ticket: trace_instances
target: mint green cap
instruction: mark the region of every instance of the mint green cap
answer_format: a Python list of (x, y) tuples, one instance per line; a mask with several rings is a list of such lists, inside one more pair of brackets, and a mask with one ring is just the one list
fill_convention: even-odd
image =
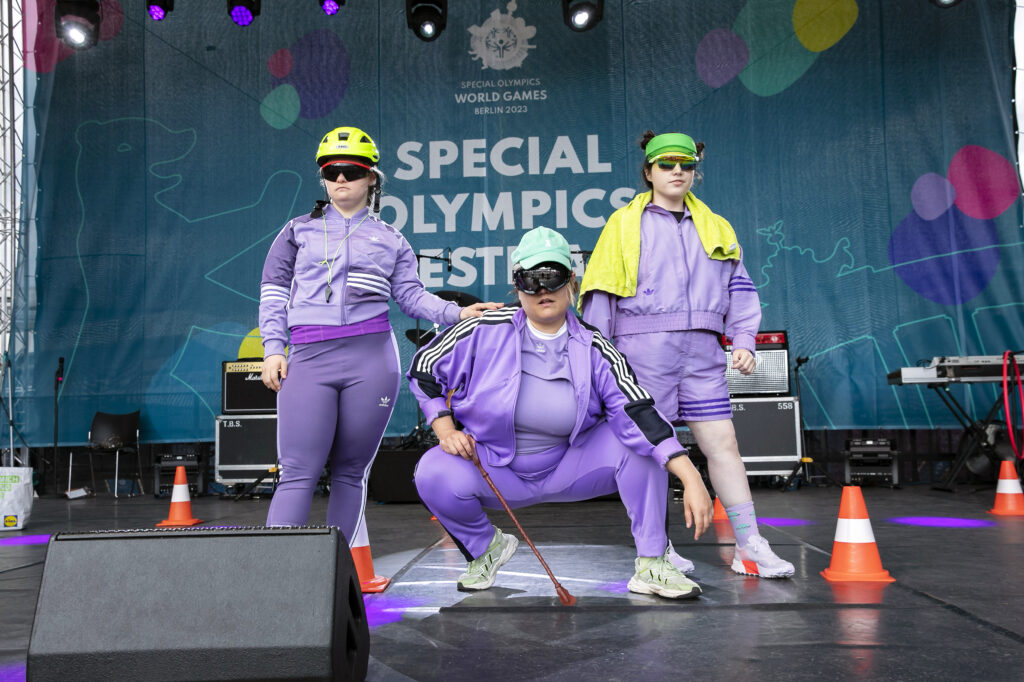
[(532, 268), (543, 262), (552, 262), (564, 265), (567, 269), (572, 270), (572, 264), (569, 243), (561, 234), (547, 227), (537, 227), (525, 233), (512, 255), (513, 264), (518, 264), (527, 269)]
[(678, 153), (696, 157), (697, 155), (696, 145), (691, 137), (685, 134), (679, 133), (666, 133), (657, 135), (650, 140), (645, 148), (646, 161), (651, 162), (656, 156), (668, 153)]

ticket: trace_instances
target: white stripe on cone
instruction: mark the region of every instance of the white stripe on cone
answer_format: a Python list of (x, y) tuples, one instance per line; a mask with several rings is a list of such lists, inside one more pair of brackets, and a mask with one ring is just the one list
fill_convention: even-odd
[(875, 540), (869, 519), (851, 519), (839, 518), (835, 538), (835, 542), (858, 543), (874, 543)]
[(1015, 478), (1011, 479), (1007, 479), (999, 478), (997, 485), (997, 494), (1024, 494), (1019, 480)]
[(173, 485), (171, 503), (189, 502), (190, 501), (188, 485), (186, 484)]

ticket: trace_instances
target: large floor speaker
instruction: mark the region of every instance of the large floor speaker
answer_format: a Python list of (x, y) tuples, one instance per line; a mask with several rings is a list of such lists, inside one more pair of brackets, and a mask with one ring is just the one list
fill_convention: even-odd
[(733, 411), (733, 423), (739, 448), (748, 476), (787, 476), (802, 456), (802, 438), (799, 401), (791, 396), (768, 398), (735, 398), (731, 400)]
[(345, 537), (333, 528), (248, 529), (121, 531), (57, 535), (49, 542), (28, 653), (27, 680), (364, 680), (368, 665), (369, 633), (359, 584)]

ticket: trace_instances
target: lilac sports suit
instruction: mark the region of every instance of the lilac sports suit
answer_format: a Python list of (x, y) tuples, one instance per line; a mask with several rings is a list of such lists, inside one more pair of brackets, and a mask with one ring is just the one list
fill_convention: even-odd
[[(401, 379), (397, 346), (387, 318), (389, 299), (393, 298), (405, 314), (447, 325), (459, 321), (460, 308), (427, 292), (418, 277), (415, 254), (401, 233), (364, 210), (346, 219), (331, 205), (287, 222), (272, 244), (265, 262), (261, 284), (260, 325), (265, 357), (284, 353), (290, 330), (292, 343), (287, 376), (278, 395), (278, 451), (282, 474), (268, 514), (267, 525), (303, 525), (307, 520), (313, 493), (325, 464), (331, 465), (331, 488), (326, 523), (340, 528), (352, 546), (367, 545), (364, 513), (367, 480), (372, 462), (394, 407)], [(328, 298), (328, 264), (333, 274)]]
[(707, 256), (687, 208), (681, 220), (662, 207), (649, 202), (641, 215), (641, 246), (636, 295), (624, 299), (599, 290), (588, 293), (583, 300), (583, 318), (607, 336), (628, 359), (642, 385), (652, 394), (658, 409), (672, 421), (705, 421), (731, 418), (732, 412), (725, 375), (726, 359), (717, 336), (724, 331), (737, 349), (755, 350), (754, 341), (761, 319), (760, 302), (754, 285), (741, 260), (713, 260)]
[[(416, 354), (407, 377), (429, 423), (449, 409), (446, 399), (450, 392), (450, 410), (467, 434), (473, 435), (480, 460), (512, 508), (543, 502), (582, 500), (618, 491), (629, 515), (639, 556), (661, 556), (667, 545), (665, 525), (667, 477), (665, 463), (672, 457), (684, 453), (671, 427), (654, 407), (652, 397), (640, 386), (625, 359), (606, 338), (568, 313), (566, 323), (567, 339), (540, 353), (562, 354), (563, 363), (533, 359), (523, 343), (531, 343), (524, 311), (514, 308), (487, 312), (481, 317), (463, 321), (445, 331)], [(422, 500), (444, 526), (469, 561), (481, 555), (492, 539), (493, 530), (482, 508), (501, 508), (473, 463), (445, 452), (438, 446), (429, 450), (418, 463), (415, 479)], [(524, 452), (516, 438), (525, 425), (517, 420), (520, 399), (541, 402), (545, 393), (537, 390), (536, 378), (546, 381), (570, 380), (571, 391), (552, 390), (553, 400), (572, 401), (574, 417), (558, 443), (549, 438), (546, 449), (536, 452), (536, 437), (524, 443)], [(532, 383), (528, 395), (520, 389)]]

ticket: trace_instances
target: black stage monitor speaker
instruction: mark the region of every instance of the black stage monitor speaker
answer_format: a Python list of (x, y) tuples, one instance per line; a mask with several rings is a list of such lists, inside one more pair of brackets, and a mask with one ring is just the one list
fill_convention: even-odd
[(369, 634), (360, 587), (345, 537), (333, 528), (238, 528), (122, 531), (54, 535), (48, 546), (29, 647), (27, 680), (364, 680), (368, 668)]

